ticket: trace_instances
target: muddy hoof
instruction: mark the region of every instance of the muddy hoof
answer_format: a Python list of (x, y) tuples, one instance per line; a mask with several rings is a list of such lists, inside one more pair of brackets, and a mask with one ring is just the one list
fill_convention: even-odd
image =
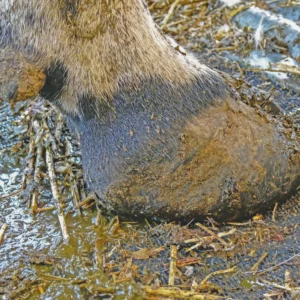
[[(193, 117), (177, 132), (173, 133), (172, 138), (164, 136), (162, 140), (151, 140), (151, 147), (139, 148), (134, 158), (121, 156), (120, 152), (103, 163), (100, 169), (94, 170), (88, 159), (84, 162), (88, 171), (91, 186), (97, 193), (101, 200), (102, 205), (117, 212), (121, 215), (183, 221), (197, 220), (212, 216), (216, 220), (225, 221), (243, 219), (272, 206), (276, 202), (282, 201), (293, 193), (300, 184), (299, 167), (300, 160), (299, 143), (292, 138), (293, 134), (289, 128), (289, 134), (281, 125), (281, 121), (275, 120), (271, 116), (261, 115), (253, 108), (240, 101), (230, 98), (220, 104), (212, 105)], [(133, 139), (135, 133), (133, 132), (124, 138)], [(100, 181), (95, 180), (96, 173)], [(83, 150), (87, 149), (83, 143)]]

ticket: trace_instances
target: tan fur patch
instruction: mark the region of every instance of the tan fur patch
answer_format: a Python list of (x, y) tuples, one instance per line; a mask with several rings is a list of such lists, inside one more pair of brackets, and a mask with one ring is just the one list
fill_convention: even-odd
[(22, 101), (35, 96), (39, 93), (40, 89), (43, 87), (46, 78), (44, 73), (40, 69), (36, 68), (34, 68), (30, 66), (30, 67), (24, 70), (23, 70), (17, 92), (13, 100), (18, 101)]
[(44, 84), (45, 80), (45, 76), (42, 69), (33, 64), (29, 63), (25, 58), (20, 52), (16, 52), (10, 48), (2, 48), (0, 51), (0, 93), (6, 100), (19, 101), (25, 100), (29, 98), (33, 97), (37, 95)]

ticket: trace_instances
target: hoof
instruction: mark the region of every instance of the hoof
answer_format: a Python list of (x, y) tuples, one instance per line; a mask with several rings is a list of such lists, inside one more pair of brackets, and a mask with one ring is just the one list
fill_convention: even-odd
[[(275, 202), (280, 202), (292, 194), (300, 184), (299, 167), (300, 162), (299, 143), (291, 138), (291, 133), (287, 134), (281, 125), (281, 121), (276, 120), (269, 116), (262, 116), (253, 108), (240, 101), (229, 99), (221, 104), (211, 106), (205, 109), (186, 123), (181, 132), (176, 133), (175, 141), (170, 148), (164, 143), (164, 157), (146, 158), (145, 162), (134, 164), (134, 159), (123, 173), (98, 192), (104, 206), (115, 211), (121, 215), (150, 218), (154, 217), (164, 220), (177, 220), (181, 221), (200, 220), (206, 217), (212, 217), (217, 220), (222, 221), (240, 220), (251, 216), (260, 211), (272, 207)], [(158, 143), (153, 142), (154, 152), (156, 148), (162, 146)]]

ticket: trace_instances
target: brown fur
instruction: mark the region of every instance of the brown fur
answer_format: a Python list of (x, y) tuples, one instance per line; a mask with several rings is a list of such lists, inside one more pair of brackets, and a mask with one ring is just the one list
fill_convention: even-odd
[(117, 92), (121, 84), (125, 83), (133, 88), (137, 87), (140, 82), (152, 76), (156, 76), (174, 84), (190, 84), (196, 77), (201, 80), (203, 76), (217, 76), (214, 72), (199, 63), (190, 55), (184, 55), (173, 48), (168, 40), (161, 35), (150, 15), (147, 11), (142, 0), (75, 0), (71, 1), (53, 0), (33, 0), (29, 1), (21, 0), (14, 1), (0, 0), (0, 17), (5, 24), (6, 30), (12, 32), (13, 38), (10, 43), (25, 54), (28, 60), (32, 61), (43, 67), (47, 67), (51, 61), (62, 61), (68, 70), (68, 81), (64, 90), (62, 108), (68, 112), (77, 112), (78, 94), (92, 94), (99, 99), (107, 99)]

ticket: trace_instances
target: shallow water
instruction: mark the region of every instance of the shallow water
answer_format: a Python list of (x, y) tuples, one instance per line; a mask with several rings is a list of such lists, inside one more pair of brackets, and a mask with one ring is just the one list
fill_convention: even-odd
[[(0, 270), (13, 265), (15, 261), (17, 262), (21, 256), (22, 250), (27, 251), (39, 250), (51, 246), (52, 237), (56, 235), (54, 227), (52, 229), (53, 220), (51, 220), (51, 215), (45, 220), (43, 215), (42, 219), (34, 217), (26, 207), (26, 205), (21, 203), (19, 197), (15, 196), (1, 200), (0, 205), (1, 214), (0, 215), (0, 224), (6, 223), (8, 227), (6, 234), (7, 238), (4, 243), (0, 246)], [(18, 118), (17, 114), (14, 115), (8, 104), (1, 102), (0, 104), (1, 140), (1, 147), (0, 154), (1, 158), (0, 165), (0, 195), (6, 195), (19, 189), (21, 185), (23, 165), (22, 161), (25, 156), (24, 148), (20, 147), (18, 151), (14, 153), (11, 151), (11, 147), (20, 143), (18, 135), (14, 134), (14, 123)], [(25, 125), (21, 131), (26, 131)], [(43, 235), (44, 231), (48, 234)]]
[[(77, 211), (71, 209), (72, 204), (66, 207), (66, 218), (70, 239), (68, 243), (63, 242), (58, 219), (55, 211), (42, 212), (34, 215), (19, 194), (15, 196), (0, 200), (0, 225), (7, 224), (6, 238), (0, 246), (0, 271), (11, 275), (16, 270), (20, 270), (28, 278), (36, 276), (40, 278), (44, 274), (57, 276), (58, 279), (45, 280), (42, 286), (47, 287), (46, 291), (41, 296), (36, 287), (31, 292), (25, 293), (26, 297), (35, 299), (39, 296), (43, 299), (65, 299), (67, 294), (73, 299), (81, 299), (89, 294), (89, 291), (69, 282), (75, 279), (85, 280), (91, 276), (95, 276), (95, 284), (102, 286), (109, 286), (109, 280), (103, 273), (101, 268), (95, 262), (94, 254), (96, 250), (101, 252), (101, 249), (95, 250), (95, 241), (105, 244), (110, 239), (122, 241), (122, 235), (110, 234), (105, 226), (100, 228), (95, 225), (97, 213), (95, 209), (84, 211), (79, 215)], [(26, 126), (19, 125), (16, 132), (16, 122), (20, 116), (12, 111), (7, 103), (0, 102), (1, 143), (0, 158), (0, 196), (6, 195), (19, 189), (21, 185), (24, 164), (27, 159), (25, 149), (20, 143), (24, 136), (18, 134), (26, 132)], [(130, 285), (121, 285), (115, 284), (115, 299), (123, 299), (124, 295), (130, 297), (137, 290)], [(49, 206), (53, 201), (50, 189), (46, 188), (39, 199), (39, 206)], [(0, 276), (0, 289), (3, 284)], [(104, 225), (108, 221), (103, 217)], [(16, 145), (17, 149), (11, 151)], [(127, 225), (123, 225), (124, 231)], [(8, 299), (4, 295), (2, 299)]]

